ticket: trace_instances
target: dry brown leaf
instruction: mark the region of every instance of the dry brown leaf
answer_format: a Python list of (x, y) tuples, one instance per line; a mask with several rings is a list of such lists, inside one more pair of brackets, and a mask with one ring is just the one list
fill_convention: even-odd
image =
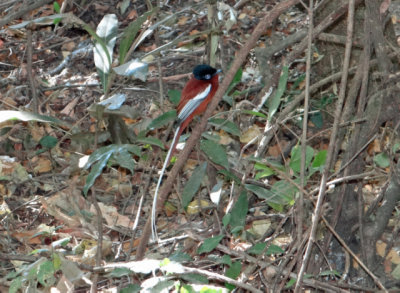
[(52, 170), (52, 164), (50, 160), (46, 158), (40, 157), (38, 161), (37, 160), (37, 164), (34, 168), (34, 172), (41, 174), (49, 172)]

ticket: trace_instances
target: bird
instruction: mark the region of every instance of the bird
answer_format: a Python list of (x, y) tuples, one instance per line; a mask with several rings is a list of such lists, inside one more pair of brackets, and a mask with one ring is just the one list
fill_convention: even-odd
[(175, 130), (172, 142), (164, 162), (156, 187), (153, 199), (151, 220), (152, 228), (152, 236), (154, 240), (158, 241), (156, 225), (156, 213), (158, 194), (161, 184), (163, 176), (170, 160), (170, 158), (175, 149), (180, 136), (185, 128), (186, 128), (196, 115), (202, 114), (206, 109), (216, 92), (219, 85), (218, 74), (222, 71), (205, 64), (194, 66), (192, 76), (183, 88), (180, 101), (177, 107), (177, 116), (175, 124)]

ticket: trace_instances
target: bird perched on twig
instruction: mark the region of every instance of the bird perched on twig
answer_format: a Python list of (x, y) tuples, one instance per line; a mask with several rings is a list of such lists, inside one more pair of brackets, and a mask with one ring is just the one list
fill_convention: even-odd
[(218, 70), (208, 65), (197, 65), (193, 71), (193, 75), (182, 90), (181, 99), (177, 108), (178, 115), (176, 121), (176, 128), (173, 139), (162, 168), (160, 176), (158, 180), (153, 200), (151, 220), (152, 224), (152, 233), (153, 239), (158, 240), (156, 226), (156, 214), (158, 194), (159, 190), (165, 170), (169, 163), (170, 158), (184, 129), (188, 126), (195, 116), (201, 114), (206, 110), (207, 106), (217, 91), (219, 85), (218, 78), (218, 73), (222, 70)]

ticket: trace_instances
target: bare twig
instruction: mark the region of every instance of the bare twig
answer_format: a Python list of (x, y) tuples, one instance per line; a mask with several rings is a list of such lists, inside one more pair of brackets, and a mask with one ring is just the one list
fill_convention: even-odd
[(51, 3), (55, 1), (53, 0), (38, 0), (40, 1), (35, 1), (30, 5), (26, 7), (22, 6), (23, 8), (12, 14), (8, 15), (1, 20), (0, 21), (0, 28), (12, 21), (13, 20), (22, 17), (27, 14), (31, 11), (41, 7), (49, 3)]

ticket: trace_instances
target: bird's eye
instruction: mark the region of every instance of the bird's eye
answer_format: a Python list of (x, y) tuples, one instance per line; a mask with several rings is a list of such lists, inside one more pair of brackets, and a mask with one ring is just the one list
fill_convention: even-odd
[(211, 75), (209, 74), (207, 74), (203, 77), (206, 77), (204, 78), (208, 80), (211, 79)]

